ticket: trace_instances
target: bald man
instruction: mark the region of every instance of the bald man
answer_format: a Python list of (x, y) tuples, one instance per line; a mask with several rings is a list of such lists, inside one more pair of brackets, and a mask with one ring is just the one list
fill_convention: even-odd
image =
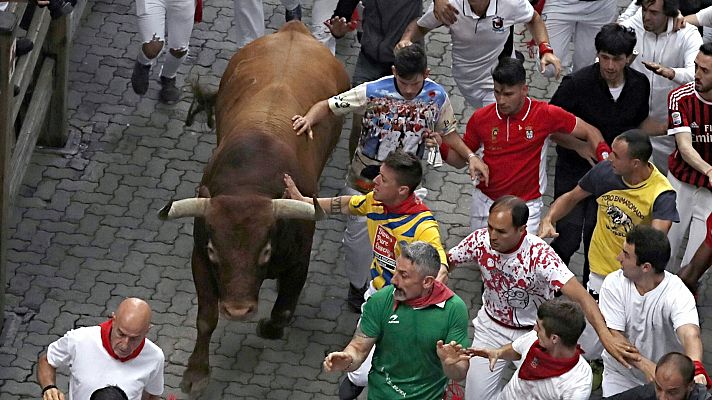
[(158, 346), (146, 338), (150, 328), (151, 314), (150, 306), (143, 300), (136, 298), (128, 298), (121, 303), (109, 320), (97, 326), (85, 327), (71, 330), (58, 340), (50, 344), (46, 353), (40, 355), (38, 369), (38, 381), (42, 389), (43, 400), (65, 400), (64, 394), (56, 385), (56, 368), (68, 367), (70, 371), (69, 400), (87, 400), (95, 390), (110, 385), (118, 386), (125, 392), (130, 400), (158, 400), (163, 391), (164, 354)]

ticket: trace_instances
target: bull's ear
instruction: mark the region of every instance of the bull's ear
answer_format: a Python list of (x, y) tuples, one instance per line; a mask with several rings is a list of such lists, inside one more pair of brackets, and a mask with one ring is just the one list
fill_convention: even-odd
[(326, 218), (326, 214), (320, 205), (316, 197), (313, 197), (313, 202), (315, 213), (315, 220), (318, 221), (322, 220)]

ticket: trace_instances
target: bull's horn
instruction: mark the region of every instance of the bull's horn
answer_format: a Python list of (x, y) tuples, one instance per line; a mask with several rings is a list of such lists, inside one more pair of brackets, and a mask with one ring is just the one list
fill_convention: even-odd
[(292, 199), (273, 199), (272, 201), (273, 213), (276, 218), (295, 219), (316, 220), (319, 215), (316, 211), (313, 205), (300, 201)]
[(159, 213), (159, 219), (166, 220), (187, 217), (203, 217), (205, 214), (209, 205), (210, 198), (191, 198), (175, 201), (170, 201)]

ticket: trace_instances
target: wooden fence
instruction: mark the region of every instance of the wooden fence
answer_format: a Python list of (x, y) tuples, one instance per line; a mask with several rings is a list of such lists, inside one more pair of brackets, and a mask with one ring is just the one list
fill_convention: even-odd
[(51, 147), (63, 147), (68, 135), (67, 103), (69, 58), (73, 36), (78, 26), (86, 4), (86, 0), (79, 0), (70, 14), (52, 20), (46, 8), (37, 8), (28, 28), (26, 37), (34, 42), (34, 50), (21, 57), (15, 57), (15, 46), (20, 22), (27, 6), (25, 2), (9, 2), (6, 11), (0, 11), (0, 187), (2, 191), (0, 195), (0, 332), (4, 321), (7, 255), (8, 249), (8, 231), (14, 201), (28, 166), (35, 146), (38, 142)]

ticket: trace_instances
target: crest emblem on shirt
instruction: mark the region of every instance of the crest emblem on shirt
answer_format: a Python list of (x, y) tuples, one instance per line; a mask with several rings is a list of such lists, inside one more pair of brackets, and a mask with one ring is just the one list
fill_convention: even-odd
[(527, 140), (529, 140), (533, 139), (534, 135), (533, 129), (531, 126), (527, 126), (525, 129), (525, 136)]
[(492, 142), (496, 142), (497, 141), (498, 129), (499, 128), (495, 127), (492, 129), (491, 136), (491, 140)]
[(539, 359), (536, 357), (535, 357), (531, 360), (530, 364), (531, 368), (536, 369), (538, 367), (539, 363)]
[(504, 31), (503, 27), (504, 25), (504, 21), (502, 17), (498, 16), (494, 16), (492, 19), (492, 26), (494, 31), (496, 32), (500, 32)]
[(673, 125), (680, 125), (682, 124), (681, 113), (676, 111), (671, 114), (671, 117)]

